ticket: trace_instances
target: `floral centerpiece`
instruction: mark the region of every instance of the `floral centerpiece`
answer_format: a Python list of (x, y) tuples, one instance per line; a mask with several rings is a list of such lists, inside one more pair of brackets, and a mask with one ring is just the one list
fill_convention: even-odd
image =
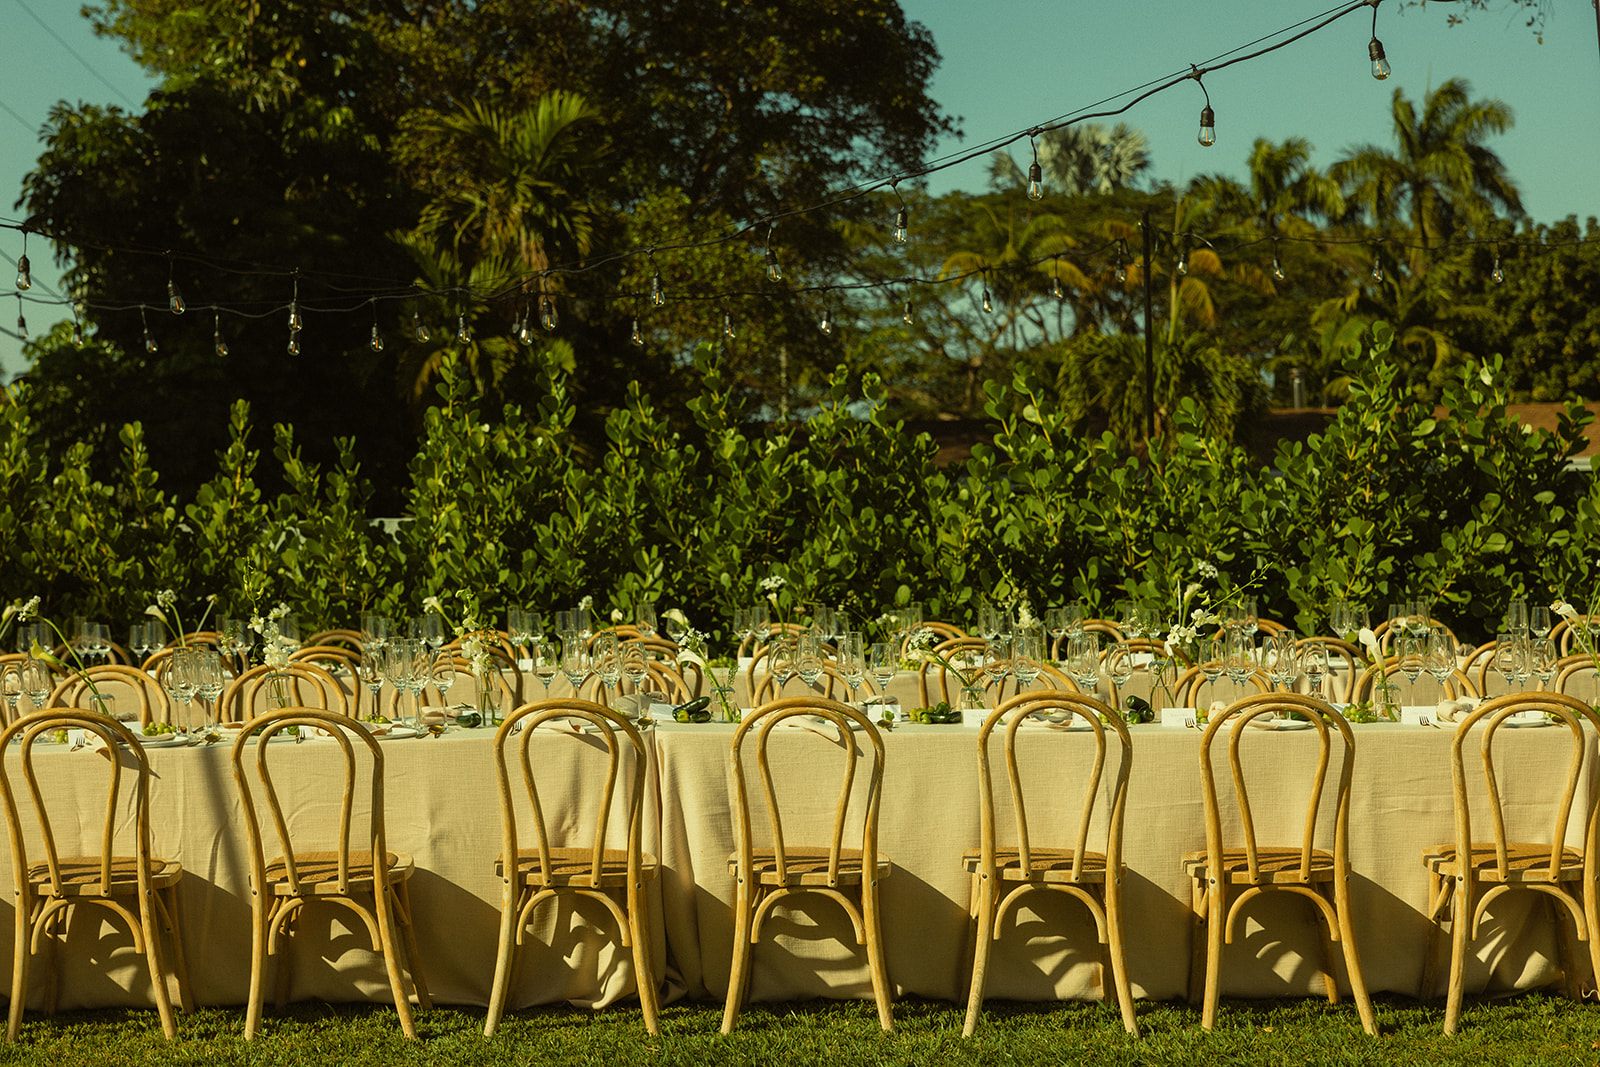
[(286, 603), (281, 602), (263, 615), (256, 611), (250, 619), (250, 629), (261, 637), (262, 662), (270, 668), (268, 681), (269, 705), (274, 710), (290, 706), (289, 677), (285, 670), (293, 653), (299, 647), (298, 642), (283, 633), (282, 621), (291, 611)]
[(675, 660), (680, 666), (693, 665), (705, 675), (718, 702), (725, 722), (735, 723), (741, 721), (742, 713), (732, 699), (738, 668), (735, 661), (714, 662), (707, 653), (709, 639), (706, 634), (695, 629), (679, 609), (671, 609), (662, 615), (675, 624), (676, 634), (675, 640), (680, 647)]
[(937, 650), (938, 636), (931, 628), (923, 627), (912, 634), (906, 645), (906, 656), (914, 662), (936, 663), (950, 676), (954, 676), (959, 681), (961, 693), (959, 709), (982, 709), (985, 705), (984, 687), (981, 681), (983, 672), (981, 655), (974, 663), (970, 652), (959, 651), (953, 656)]
[[(173, 636), (180, 648), (187, 647), (187, 633), (181, 622), (177, 606), (177, 596), (173, 589), (158, 591), (155, 598), (156, 602), (146, 608), (145, 614), (159, 620)], [(205, 601), (205, 608), (195, 628), (202, 631), (217, 599), (215, 594), (210, 594)]]
[(422, 603), (424, 610), (437, 612), (453, 630), (460, 641), (459, 647), (462, 655), (469, 663), (475, 682), (476, 708), (484, 725), (491, 725), (499, 719), (498, 691), (490, 678), (496, 668), (491, 649), (501, 639), (498, 631), (480, 621), (481, 611), (477, 597), (462, 589), (456, 595), (463, 608), (459, 623), (452, 624), (439, 596), (426, 596)]
[(53, 650), (42, 647), (36, 637), (30, 645), (29, 654), (31, 658), (45, 663), (57, 670), (71, 673), (83, 681), (92, 695), (92, 701), (96, 709), (106, 714), (106, 699), (87, 672), (76, 650), (54, 623), (39, 612), (41, 598), (37, 595), (24, 602), (13, 604), (6, 611), (6, 617), (20, 623), (36, 620), (48, 626), (66, 650), (70, 665), (55, 654)]

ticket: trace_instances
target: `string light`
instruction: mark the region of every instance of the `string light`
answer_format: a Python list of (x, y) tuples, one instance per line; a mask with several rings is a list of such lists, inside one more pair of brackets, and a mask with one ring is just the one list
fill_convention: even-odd
[(825, 304), (823, 308), (822, 315), (819, 324), (819, 329), (825, 336), (831, 336), (833, 331), (833, 326), (831, 316), (831, 308)]
[(20, 291), (16, 296), (18, 303), (17, 333), (20, 340), (26, 341), (28, 337), (26, 322), (23, 313), (22, 297)]
[(558, 317), (553, 299), (547, 294), (540, 294), (540, 324), (547, 331), (552, 331), (557, 327)]
[(531, 307), (525, 303), (523, 307), (522, 317), (517, 332), (518, 339), (525, 345), (532, 346), (535, 336), (532, 326), (531, 317)]
[(1043, 195), (1042, 168), (1038, 158), (1038, 150), (1035, 138), (1035, 131), (1030, 131), (1029, 136), (1030, 146), (1032, 150), (1033, 158), (1028, 171), (1028, 181), (1027, 194), (1030, 200), (1037, 201), (1041, 199)]
[(1192, 65), (1192, 77), (1200, 87), (1205, 98), (1205, 104), (1201, 112), (1198, 137), (1198, 143), (1204, 147), (1212, 147), (1216, 141), (1214, 113), (1209, 100), (1209, 94), (1204, 86), (1200, 69)]
[(1064, 301), (1066, 296), (1059, 277), (1059, 256), (1052, 256), (1052, 286), (1051, 295), (1059, 302)]
[(1371, 276), (1374, 281), (1380, 283), (1384, 281), (1384, 273), (1380, 258), (1375, 255), (1371, 270)]
[(644, 347), (645, 341), (637, 316), (632, 319), (632, 328), (630, 340), (633, 345), (637, 347)]
[(467, 345), (471, 343), (472, 339), (471, 333), (465, 321), (464, 313), (458, 313), (458, 327), (456, 335), (456, 341), (462, 345)]
[(904, 301), (903, 316), (902, 314), (903, 322), (907, 325), (913, 325), (914, 321), (912, 301), (909, 298)]
[(286, 351), (289, 356), (298, 356), (302, 350), (298, 337), (303, 327), (298, 304), (298, 273), (297, 271), (293, 283), (293, 294), (290, 306), (288, 323), (289, 335)]
[(892, 239), (897, 243), (904, 244), (908, 242), (908, 222), (909, 210), (898, 190), (899, 177), (891, 181), (891, 190), (899, 202), (899, 207), (896, 213), (893, 228), (891, 232)]
[(421, 321), (419, 311), (413, 310), (413, 335), (415, 340), (419, 343), (425, 343), (429, 341), (430, 337), (430, 332), (425, 324)]
[(167, 289), (169, 311), (175, 315), (183, 315), (186, 310), (186, 303), (177, 285), (173, 275), (174, 265), (169, 256), (169, 279)]
[(1372, 35), (1369, 44), (1369, 56), (1371, 63), (1371, 73), (1375, 80), (1386, 80), (1391, 74), (1391, 70), (1386, 58), (1382, 43), (1376, 36), (1377, 11), (1379, 0), (1369, 0), (1372, 4), (1373, 9), (1372, 24)]
[(992, 314), (993, 308), (991, 293), (987, 281), (987, 272), (985, 270), (981, 301), (983, 311), (987, 314)]
[(376, 301), (375, 297), (369, 301), (372, 309), (372, 321), (369, 344), (371, 351), (375, 353), (381, 353), (384, 349), (384, 339), (380, 331), (377, 318)]
[(1125, 264), (1126, 244), (1119, 238), (1115, 244), (1116, 255), (1115, 264), (1115, 278), (1118, 284), (1126, 283), (1127, 273)]
[(1181, 249), (1176, 264), (1176, 273), (1180, 276), (1186, 276), (1188, 271), (1187, 254), (1187, 249)]
[(1505, 283), (1505, 275), (1501, 265), (1500, 256), (1497, 248), (1491, 274), (1492, 279), (1497, 285)]
[(1280, 281), (1284, 281), (1286, 276), (1278, 257), (1278, 240), (1275, 236), (1273, 243), (1272, 275), (1275, 280)]
[(736, 336), (733, 322), (730, 312), (724, 311), (723, 332), (726, 339), (734, 339)]
[(214, 317), (214, 330), (213, 337), (214, 351), (217, 358), (224, 359), (229, 356), (229, 349), (220, 332), (220, 309), (213, 305)]
[(26, 251), (27, 245), (28, 230), (24, 227), (22, 231), (22, 253), (16, 263), (17, 271), (15, 285), (18, 290), (25, 291), (31, 288), (32, 284), (30, 261)]
[[(655, 269), (652, 274), (650, 300), (653, 307), (662, 307), (666, 301), (662, 279), (659, 269)], [(654, 248), (649, 252), (653, 266)]]
[(143, 342), (146, 353), (154, 356), (158, 351), (158, 344), (149, 330), (145, 305), (141, 304), (140, 309), (141, 322), (143, 330)]

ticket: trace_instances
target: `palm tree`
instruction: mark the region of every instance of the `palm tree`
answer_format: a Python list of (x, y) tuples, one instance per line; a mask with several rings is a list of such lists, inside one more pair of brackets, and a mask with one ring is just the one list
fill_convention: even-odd
[(1479, 225), (1495, 217), (1499, 208), (1515, 219), (1522, 215), (1521, 199), (1500, 157), (1482, 143), (1491, 135), (1504, 132), (1513, 123), (1510, 108), (1498, 100), (1474, 101), (1470, 96), (1470, 85), (1462, 79), (1451, 79), (1426, 96), (1421, 117), (1400, 89), (1393, 94), (1393, 116), (1398, 152), (1366, 144), (1332, 166), (1331, 175), (1344, 186), (1346, 198), (1378, 226), (1403, 216), (1422, 252), (1415, 270), (1425, 271), (1426, 250), (1446, 241), (1464, 225)]
[[(1151, 164), (1147, 137), (1140, 131), (1121, 122), (1110, 128), (1091, 122), (1048, 130), (1038, 137), (1038, 158), (1047, 181), (1053, 190), (1069, 195), (1105, 195), (1121, 189), (1131, 188)], [(1006, 151), (995, 152), (991, 167), (991, 180), (996, 189), (1022, 188), (1028, 183), (1024, 171)]]

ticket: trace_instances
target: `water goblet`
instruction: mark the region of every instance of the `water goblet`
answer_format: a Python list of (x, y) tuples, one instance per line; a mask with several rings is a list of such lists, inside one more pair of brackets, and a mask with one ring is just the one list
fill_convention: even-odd
[(899, 645), (895, 641), (874, 642), (870, 648), (869, 671), (881, 694), (886, 694), (889, 685), (899, 670)]
[(17, 708), (24, 691), (20, 664), (14, 663), (6, 663), (0, 670), (0, 691), (4, 696), (10, 708), (10, 721), (14, 721), (17, 716)]
[(45, 707), (49, 696), (52, 680), (48, 666), (44, 661), (30, 657), (19, 665), (23, 692), (27, 694), (35, 710)]
[(635, 625), (640, 635), (646, 637), (654, 635), (657, 629), (657, 618), (654, 600), (641, 600), (635, 607)]

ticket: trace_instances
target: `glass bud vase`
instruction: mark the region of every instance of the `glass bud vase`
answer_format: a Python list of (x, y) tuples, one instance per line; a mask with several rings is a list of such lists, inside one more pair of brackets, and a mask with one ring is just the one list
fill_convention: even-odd
[(958, 710), (983, 710), (986, 706), (984, 689), (977, 685), (964, 685), (961, 690)]
[(500, 718), (500, 694), (499, 689), (483, 670), (475, 670), (474, 675), (476, 702), (476, 709), (480, 717), (480, 724), (484, 726), (496, 725)]

